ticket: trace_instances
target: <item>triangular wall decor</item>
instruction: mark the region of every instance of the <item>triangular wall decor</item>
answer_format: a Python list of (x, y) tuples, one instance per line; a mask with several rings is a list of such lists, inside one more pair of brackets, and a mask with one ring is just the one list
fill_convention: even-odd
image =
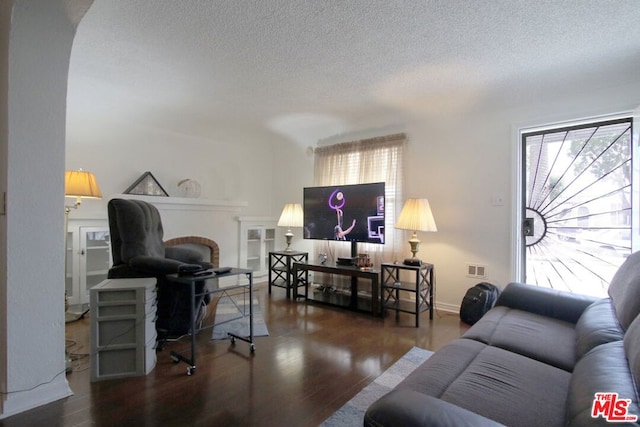
[(124, 194), (144, 195), (168, 197), (168, 194), (152, 174), (151, 172), (147, 171), (142, 175), (129, 187), (125, 190)]

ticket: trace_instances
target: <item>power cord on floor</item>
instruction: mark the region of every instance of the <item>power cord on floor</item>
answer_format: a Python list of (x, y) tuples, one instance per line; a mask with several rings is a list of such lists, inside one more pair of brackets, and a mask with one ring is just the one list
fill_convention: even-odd
[(67, 359), (71, 364), (71, 370), (75, 372), (83, 371), (88, 369), (90, 365), (89, 359), (91, 354), (87, 352), (79, 352), (85, 347), (80, 345), (74, 340), (66, 339), (66, 355)]
[[(67, 366), (63, 370), (57, 373), (49, 380), (30, 387), (18, 390), (14, 390), (5, 392), (0, 392), (0, 395), (4, 395), (4, 396), (17, 393), (31, 391), (41, 386), (52, 383), (59, 376), (67, 373)], [(68, 355), (73, 355), (76, 361), (81, 360), (95, 356), (95, 354), (89, 353), (81, 353), (77, 351), (82, 349), (82, 346), (72, 352), (66, 351), (70, 348), (77, 345), (77, 341), (65, 339), (65, 350)], [(115, 340), (127, 334), (143, 323), (145, 319), (136, 323), (119, 334), (112, 337), (101, 350), (107, 349)], [(89, 361), (85, 364), (78, 364), (78, 371), (82, 371), (87, 369), (89, 365)]]

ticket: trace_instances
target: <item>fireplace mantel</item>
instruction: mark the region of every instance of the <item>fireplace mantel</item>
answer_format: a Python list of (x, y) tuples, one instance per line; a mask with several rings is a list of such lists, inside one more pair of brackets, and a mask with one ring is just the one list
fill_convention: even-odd
[(161, 210), (174, 210), (219, 211), (239, 212), (243, 208), (248, 206), (248, 202), (244, 201), (218, 200), (199, 198), (168, 197), (158, 196), (152, 196), (125, 194), (117, 194), (109, 198), (135, 199), (142, 200), (151, 203)]

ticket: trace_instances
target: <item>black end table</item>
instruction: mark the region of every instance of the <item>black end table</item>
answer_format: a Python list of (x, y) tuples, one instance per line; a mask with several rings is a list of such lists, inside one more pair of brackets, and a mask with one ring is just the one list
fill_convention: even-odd
[[(433, 319), (434, 304), (433, 299), (435, 288), (434, 268), (433, 264), (424, 263), (418, 266), (411, 266), (398, 263), (383, 263), (381, 266), (382, 310), (384, 314), (385, 309), (396, 310), (396, 320), (398, 320), (399, 312), (404, 312), (416, 315), (415, 326), (419, 327), (420, 314), (425, 311), (429, 310), (429, 318)], [(415, 293), (415, 301), (401, 298), (400, 291), (411, 293)], [(412, 277), (411, 281), (402, 281), (400, 276), (402, 271), (408, 271)]]
[(304, 277), (293, 278), (294, 273), (293, 268), (294, 263), (308, 263), (308, 252), (292, 251), (273, 251), (269, 253), (268, 293), (271, 294), (271, 286), (286, 288), (286, 295), (287, 299), (291, 298), (291, 289), (293, 289), (293, 299), (297, 298), (298, 292), (297, 293), (298, 286), (304, 286), (306, 282), (306, 272), (300, 272)]

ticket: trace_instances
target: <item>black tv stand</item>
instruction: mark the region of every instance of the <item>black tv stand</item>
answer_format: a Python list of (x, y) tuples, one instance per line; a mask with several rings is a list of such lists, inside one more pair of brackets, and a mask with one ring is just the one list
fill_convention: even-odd
[[(309, 296), (309, 290), (311, 285), (307, 279), (304, 285), (304, 294), (305, 300), (330, 305), (346, 308), (355, 311), (363, 311), (376, 316), (381, 316), (379, 274), (379, 270), (371, 268), (363, 269), (353, 266), (348, 266), (321, 264), (300, 263), (296, 262), (293, 266), (294, 290), (297, 286), (301, 276), (298, 272), (305, 272), (312, 271), (347, 276), (351, 277), (351, 284), (349, 289), (337, 291), (331, 286), (322, 286), (323, 290), (320, 296), (328, 298), (317, 299)], [(359, 292), (358, 285), (358, 278), (365, 279), (369, 279), (371, 283), (371, 293), (367, 293)], [(343, 300), (342, 303), (337, 300)]]

